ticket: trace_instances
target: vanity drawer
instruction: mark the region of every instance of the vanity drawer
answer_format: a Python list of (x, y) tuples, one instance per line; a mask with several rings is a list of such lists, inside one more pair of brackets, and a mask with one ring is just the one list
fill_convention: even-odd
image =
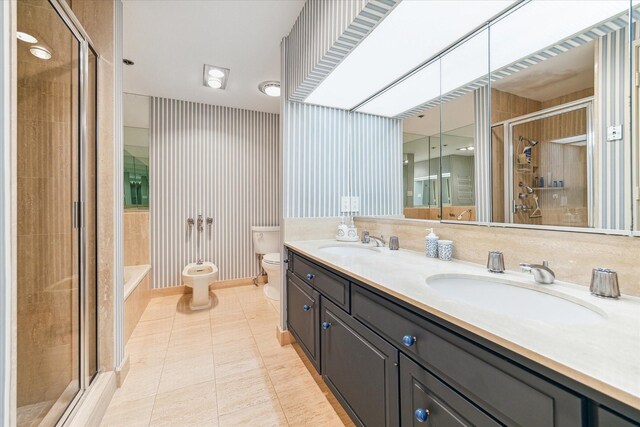
[[(436, 325), (400, 306), (353, 284), (351, 302), (353, 316), (382, 336), (408, 355), (417, 361), (459, 393), (504, 424), (512, 426), (573, 426), (582, 424), (582, 399), (547, 381)], [(405, 336), (415, 338), (415, 343), (402, 344)]]
[(298, 255), (294, 255), (293, 270), (295, 274), (307, 283), (311, 285), (330, 300), (349, 313), (350, 306), (350, 283), (349, 281), (310, 261)]
[(405, 356), (401, 354), (400, 364), (401, 427), (424, 425), (422, 420), (418, 418), (416, 411), (421, 409), (428, 412), (427, 425), (440, 426), (463, 426), (496, 427), (501, 425), (427, 371)]
[(640, 426), (640, 424), (631, 421), (610, 411), (603, 407), (599, 406), (595, 409), (595, 421), (591, 424), (598, 427), (636, 427)]
[(320, 298), (319, 293), (295, 276), (287, 272), (287, 321), (288, 327), (317, 370), (319, 371), (320, 333), (319, 328)]

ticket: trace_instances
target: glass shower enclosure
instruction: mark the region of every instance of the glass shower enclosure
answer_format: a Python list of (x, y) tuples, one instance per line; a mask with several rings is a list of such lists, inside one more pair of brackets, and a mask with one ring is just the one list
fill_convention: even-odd
[(54, 0), (17, 0), (17, 112), (18, 124), (17, 147), (18, 288), (17, 295), (17, 386), (18, 426), (37, 425), (49, 426), (63, 422), (90, 384), (98, 369), (97, 342), (97, 171), (96, 161), (97, 141), (97, 53), (65, 2)]

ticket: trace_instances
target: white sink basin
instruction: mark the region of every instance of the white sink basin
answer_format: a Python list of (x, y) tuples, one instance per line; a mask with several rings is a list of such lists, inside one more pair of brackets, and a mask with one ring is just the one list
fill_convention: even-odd
[(319, 250), (325, 253), (330, 254), (341, 256), (368, 255), (379, 253), (380, 249), (378, 248), (361, 244), (354, 244), (348, 245), (344, 244), (342, 245), (331, 245), (319, 248), (321, 249)]
[(528, 288), (523, 284), (493, 280), (489, 278), (468, 276), (450, 276), (446, 277), (434, 277), (427, 280), (427, 284), (443, 296), (454, 300), (486, 310), (516, 318), (523, 318), (557, 324), (590, 324), (605, 321), (606, 315), (595, 307), (589, 307), (584, 303), (571, 300), (551, 292)]

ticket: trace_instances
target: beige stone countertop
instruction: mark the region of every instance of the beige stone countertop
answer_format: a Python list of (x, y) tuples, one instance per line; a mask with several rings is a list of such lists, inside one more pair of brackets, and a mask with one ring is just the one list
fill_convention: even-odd
[[(483, 266), (455, 260), (449, 262), (428, 258), (422, 253), (407, 250), (391, 251), (387, 248), (378, 248), (379, 252), (360, 251), (348, 256), (328, 253), (321, 249), (330, 246), (362, 246), (362, 243), (346, 243), (332, 240), (287, 241), (286, 246), (319, 262), (493, 342), (633, 407), (640, 408), (640, 298), (623, 295), (619, 300), (612, 300), (593, 297), (586, 286), (557, 281), (551, 285), (538, 285), (531, 274), (509, 271), (503, 274), (489, 273)], [(514, 282), (523, 287), (558, 296), (589, 308), (603, 316), (603, 320), (585, 324), (566, 322), (550, 322), (523, 318), (516, 315), (501, 314), (450, 298), (426, 284), (428, 279), (447, 275), (471, 275), (506, 282)]]

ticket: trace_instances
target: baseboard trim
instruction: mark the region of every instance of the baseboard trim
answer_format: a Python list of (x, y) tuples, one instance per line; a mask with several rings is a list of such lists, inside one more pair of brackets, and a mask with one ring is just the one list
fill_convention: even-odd
[(73, 427), (99, 426), (105, 414), (113, 396), (117, 388), (116, 381), (116, 375), (114, 371), (109, 371), (98, 374), (87, 393), (83, 396), (76, 409), (68, 421), (64, 426)]
[[(165, 288), (156, 288), (152, 289), (152, 298), (167, 296), (187, 294), (192, 292), (191, 288), (183, 285), (174, 286)], [(246, 277), (248, 278), (242, 278), (214, 282), (209, 288), (212, 290), (242, 286), (253, 284), (253, 277)]]
[(126, 354), (124, 359), (120, 365), (115, 371), (116, 375), (116, 383), (118, 388), (120, 388), (124, 382), (130, 370), (130, 358)]
[(276, 325), (276, 337), (281, 346), (292, 344), (296, 341), (294, 337), (289, 330), (282, 330), (279, 325)]

